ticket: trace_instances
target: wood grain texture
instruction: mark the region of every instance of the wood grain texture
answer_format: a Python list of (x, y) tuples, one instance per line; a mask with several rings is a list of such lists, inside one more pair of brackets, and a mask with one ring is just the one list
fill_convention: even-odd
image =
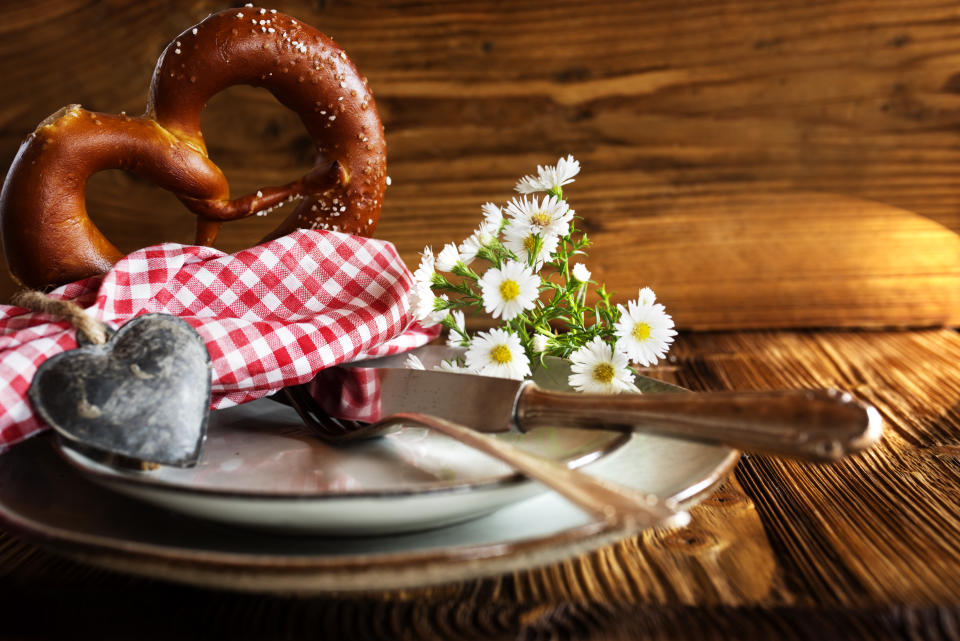
[[(812, 190), (864, 197), (915, 212), (960, 231), (960, 50), (960, 6), (935, 0), (836, 0), (796, 3), (783, 0), (544, 2), (380, 3), (290, 0), (274, 4), (336, 37), (370, 80), (386, 125), (392, 183), (378, 235), (395, 242), (410, 264), (421, 246), (459, 240), (477, 224), (481, 202), (507, 200), (516, 178), (569, 152), (582, 159), (585, 171), (568, 193), (595, 236), (595, 272), (626, 298), (643, 282), (655, 286), (682, 326), (703, 328), (835, 325), (916, 325), (956, 323), (957, 253), (946, 231), (880, 208), (799, 196)], [(113, 113), (142, 111), (152, 68), (163, 45), (184, 27), (227, 4), (219, 1), (149, 2), (46, 0), (6, 9), (0, 44), (0, 163), (10, 162), (19, 142), (42, 118), (68, 102)], [(234, 88), (214, 98), (203, 119), (210, 149), (239, 194), (294, 178), (307, 168), (314, 152), (298, 119), (261, 90)], [(94, 218), (124, 251), (162, 240), (189, 242), (193, 221), (172, 196), (126, 174), (107, 171), (91, 180), (88, 204)], [(219, 246), (234, 251), (276, 225), (280, 213), (228, 225)], [(757, 193), (783, 197), (777, 206), (754, 200)], [(745, 273), (764, 276), (756, 289)], [(9, 281), (0, 284), (0, 297), (12, 290)]]
[(649, 532), (584, 556), (538, 570), (427, 589), (327, 598), (303, 598), (218, 592), (129, 577), (77, 564), (0, 533), (0, 600), (5, 607), (0, 639), (94, 636), (100, 639), (142, 638), (519, 639), (821, 639), (825, 638), (960, 639), (960, 508), (956, 499), (960, 480), (960, 335), (946, 330), (908, 332), (750, 332), (682, 334), (669, 363), (651, 373), (695, 389), (755, 389), (836, 385), (876, 404), (887, 422), (887, 433), (876, 449), (833, 466), (815, 466), (745, 455), (726, 485), (693, 511), (691, 524), (682, 530)]
[(682, 328), (698, 329), (831, 326), (875, 327), (905, 325), (923, 326), (960, 324), (960, 236), (921, 216), (874, 202), (815, 193), (767, 194), (697, 198), (700, 209), (692, 211), (688, 201), (665, 205), (656, 218), (638, 217), (609, 224), (601, 217), (590, 237), (596, 242), (588, 263), (611, 290), (634, 296), (639, 283), (652, 286)]

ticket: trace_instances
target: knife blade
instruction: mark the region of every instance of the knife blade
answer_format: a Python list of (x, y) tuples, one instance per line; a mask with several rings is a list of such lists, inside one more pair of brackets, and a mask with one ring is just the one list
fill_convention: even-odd
[[(360, 414), (336, 405), (321, 403), (326, 411), (337, 418), (374, 421), (396, 413), (415, 412), (435, 416), (484, 432), (526, 431), (543, 426), (645, 432), (722, 445), (753, 452), (793, 457), (816, 462), (830, 462), (872, 446), (882, 435), (882, 419), (875, 408), (837, 390), (792, 390), (737, 392), (700, 392), (602, 395), (546, 390), (531, 381), (521, 381), (442, 371), (406, 369), (406, 354), (354, 363), (346, 366), (352, 376), (365, 378), (366, 393)], [(434, 345), (415, 352), (428, 369), (456, 352)], [(556, 360), (554, 366), (563, 367), (563, 361)]]

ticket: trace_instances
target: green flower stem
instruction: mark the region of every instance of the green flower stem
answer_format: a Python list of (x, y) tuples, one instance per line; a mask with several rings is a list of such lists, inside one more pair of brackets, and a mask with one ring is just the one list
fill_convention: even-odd
[(451, 332), (455, 332), (460, 338), (460, 343), (467, 342), (469, 341), (469, 335), (457, 325), (452, 316), (448, 315), (440, 323)]
[(457, 261), (452, 267), (451, 272), (455, 275), (475, 281), (479, 281), (479, 275), (461, 261)]
[(527, 252), (527, 258), (526, 262), (528, 267), (535, 271), (534, 267), (535, 265), (536, 259), (540, 252), (542, 247), (542, 240), (538, 234), (533, 234), (534, 246), (532, 250)]
[[(477, 257), (482, 259), (496, 266), (498, 269), (502, 267), (501, 251), (498, 251), (496, 246), (491, 243), (491, 247), (484, 246), (478, 250)], [(496, 245), (499, 245), (499, 242), (495, 240)], [(499, 249), (503, 249), (501, 245)]]
[(467, 299), (480, 300), (480, 296), (466, 283), (449, 283), (442, 286), (438, 286), (434, 287), (435, 290), (439, 290), (443, 292), (450, 292), (458, 294)]

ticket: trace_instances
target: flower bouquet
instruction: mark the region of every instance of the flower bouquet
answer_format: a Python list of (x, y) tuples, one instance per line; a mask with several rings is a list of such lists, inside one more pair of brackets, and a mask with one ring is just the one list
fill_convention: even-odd
[[(672, 319), (651, 289), (645, 287), (626, 306), (611, 304), (612, 294), (591, 279), (591, 273), (582, 260), (590, 243), (586, 233), (577, 228), (579, 218), (564, 197), (563, 187), (573, 182), (580, 169), (580, 163), (569, 155), (554, 166), (539, 166), (537, 174), (521, 178), (515, 188), (521, 194), (502, 207), (490, 202), (482, 206), (483, 222), (462, 244), (448, 243), (437, 253), (425, 246), (415, 277), (415, 289), (411, 303), (415, 316), (425, 327), (441, 324), (449, 330), (447, 345), (467, 348), (463, 357), (442, 363), (441, 369), (522, 380), (531, 376), (531, 364), (542, 364), (547, 355), (568, 359), (571, 364), (570, 386), (577, 391), (609, 394), (638, 390), (634, 384), (635, 371), (630, 363), (651, 366), (664, 357), (676, 333)], [(465, 311), (490, 314), (500, 325), (471, 335), (465, 328)], [(408, 366), (423, 367), (416, 356), (409, 357)], [(596, 296), (588, 303), (587, 293), (592, 286)]]

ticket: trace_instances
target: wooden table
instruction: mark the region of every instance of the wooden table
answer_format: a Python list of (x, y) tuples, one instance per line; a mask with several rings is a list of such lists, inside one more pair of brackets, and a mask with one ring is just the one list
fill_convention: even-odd
[(774, 331), (682, 334), (669, 363), (652, 373), (694, 389), (748, 389), (837, 386), (877, 405), (888, 425), (882, 442), (867, 453), (831, 466), (814, 466), (746, 454), (724, 486), (692, 511), (692, 523), (681, 530), (649, 532), (561, 564), (505, 576), (420, 590), (325, 598), (229, 593), (131, 577), (81, 565), (0, 532), (0, 639), (91, 637), (102, 639), (267, 638), (421, 639), (448, 638), (574, 638), (607, 639), (822, 638), (937, 639), (960, 637), (960, 334), (949, 330), (888, 332), (844, 331)]

